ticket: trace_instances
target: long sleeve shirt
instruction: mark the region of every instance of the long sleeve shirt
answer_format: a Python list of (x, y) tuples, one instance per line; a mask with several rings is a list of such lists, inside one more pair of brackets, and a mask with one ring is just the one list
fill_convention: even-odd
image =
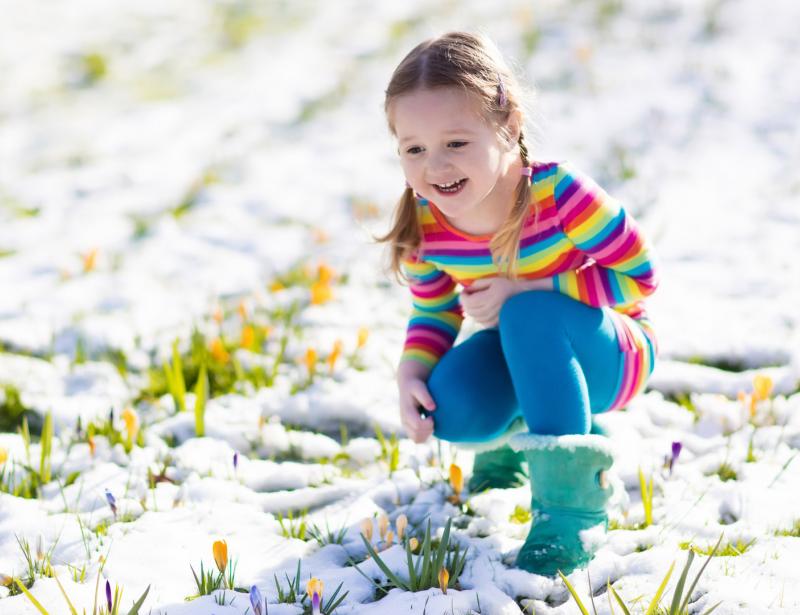
[[(651, 249), (634, 220), (616, 200), (612, 198), (593, 181), (564, 163), (533, 163), (529, 215), (522, 229), (516, 273), (519, 279), (551, 278), (554, 290), (591, 306), (613, 308), (614, 322), (622, 350), (645, 349), (646, 335), (655, 347), (655, 336), (644, 307), (643, 299), (655, 290), (658, 282)], [(491, 235), (471, 235), (452, 226), (435, 204), (424, 199), (417, 199), (417, 213), (422, 229), (421, 245), (401, 263), (409, 280), (413, 306), (401, 360), (415, 360), (432, 367), (454, 343), (464, 317), (459, 301), (459, 284), (466, 288), (477, 279), (500, 275), (489, 248)]]

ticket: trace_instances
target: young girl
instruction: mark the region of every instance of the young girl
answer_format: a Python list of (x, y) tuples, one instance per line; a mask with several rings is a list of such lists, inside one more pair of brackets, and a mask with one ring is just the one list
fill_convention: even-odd
[[(479, 446), (470, 488), (516, 486), (529, 475), (532, 492), (533, 526), (517, 558), (517, 567), (540, 574), (567, 573), (589, 562), (607, 530), (606, 506), (610, 492), (605, 473), (613, 463), (608, 439), (591, 431), (591, 415), (624, 406), (643, 387), (655, 364), (656, 343), (641, 300), (655, 290), (657, 282), (650, 249), (632, 217), (594, 182), (565, 163), (532, 161), (525, 138), (519, 86), (491, 42), (475, 34), (455, 32), (418, 44), (395, 69), (386, 92), (385, 109), (407, 183), (390, 232), (380, 240), (390, 242), (393, 270), (409, 282), (414, 304), (398, 374), (401, 419), (406, 431), (418, 443), (433, 435), (445, 440)], [(465, 314), (485, 327), (453, 348)]]

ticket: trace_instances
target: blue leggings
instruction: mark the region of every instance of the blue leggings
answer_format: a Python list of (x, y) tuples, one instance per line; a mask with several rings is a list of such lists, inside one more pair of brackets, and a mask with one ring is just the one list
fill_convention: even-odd
[(620, 382), (623, 356), (611, 318), (606, 310), (588, 306), (560, 293), (548, 291), (527, 291), (510, 297), (501, 308), (498, 326), (480, 331), (447, 352), (436, 365), (428, 380), (428, 386), (437, 407), (432, 414), (435, 437), (454, 442), (486, 442), (502, 435), (517, 417), (523, 416), (531, 433), (554, 435), (589, 433), (591, 414), (605, 411), (610, 407)]

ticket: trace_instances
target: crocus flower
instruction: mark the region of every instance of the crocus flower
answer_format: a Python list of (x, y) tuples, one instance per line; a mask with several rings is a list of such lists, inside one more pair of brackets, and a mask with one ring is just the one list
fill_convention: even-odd
[(287, 287), (282, 283), (278, 281), (277, 281), (275, 282), (274, 282), (270, 285), (269, 290), (273, 292), (278, 292), (285, 289)]
[(456, 496), (459, 496), (462, 490), (464, 485), (463, 480), (463, 474), (460, 467), (455, 464), (451, 464), (449, 471), (450, 483), (454, 491)]
[(773, 381), (768, 375), (758, 374), (753, 378), (753, 394), (759, 401), (768, 399), (774, 385)]
[(229, 353), (227, 352), (221, 339), (216, 337), (211, 343), (210, 350), (213, 359), (219, 363), (227, 363), (230, 357)]
[(87, 442), (89, 446), (91, 456), (94, 456), (96, 448), (96, 446), (94, 438), (92, 434), (89, 434), (87, 438)]
[(98, 252), (98, 248), (93, 248), (88, 252), (84, 254), (80, 254), (83, 262), (83, 270), (85, 274), (94, 270), (96, 266)]
[(107, 579), (105, 586), (105, 591), (108, 609), (108, 612), (111, 613), (113, 605), (112, 602), (112, 595), (111, 590), (110, 583)]
[(312, 615), (320, 615), (320, 607), (323, 590), (323, 583), (320, 579), (312, 577), (308, 582), (306, 587), (308, 595), (312, 601)]
[(317, 359), (317, 355), (316, 351), (312, 348), (308, 348), (304, 358), (304, 362), (307, 368), (309, 373), (309, 377), (313, 377), (315, 371)]
[(438, 573), (438, 580), (440, 588), (444, 594), (446, 594), (449, 581), (449, 574), (448, 570), (443, 566)]
[(327, 363), (328, 361), (329, 372), (333, 373), (335, 366), (336, 361), (341, 354), (343, 345), (341, 340), (336, 340), (334, 344), (333, 349), (328, 358)]
[(406, 515), (402, 514), (397, 517), (395, 525), (396, 525), (398, 539), (402, 541), (408, 522)]
[(247, 318), (247, 308), (246, 304), (244, 300), (241, 300), (238, 305), (237, 307), (237, 311), (240, 317), (243, 321), (248, 319)]
[(236, 452), (234, 452), (233, 459), (233, 465), (235, 472), (238, 467), (238, 460), (239, 458), (238, 451)]
[(361, 327), (358, 332), (357, 344), (357, 348), (362, 348), (366, 344), (369, 334), (369, 330), (365, 327)]
[(394, 540), (394, 532), (391, 530), (389, 530), (386, 535), (385, 542), (385, 547), (383, 548), (387, 548), (389, 547), (393, 544)]
[(679, 456), (682, 449), (682, 442), (676, 441), (672, 442), (671, 449), (671, 457), (669, 461), (669, 471), (671, 476), (673, 469), (673, 467)]
[(409, 548), (412, 552), (416, 550), (419, 545), (419, 542), (417, 538), (413, 537), (409, 539)]
[(116, 501), (112, 493), (106, 488), (105, 491), (105, 496), (115, 518), (116, 520), (117, 514), (117, 510)]
[(378, 525), (379, 533), (382, 540), (385, 540), (388, 529), (389, 524), (389, 520), (387, 514), (382, 514), (379, 518)]
[(373, 524), (371, 518), (367, 518), (362, 521), (361, 526), (361, 532), (367, 540), (367, 541), (371, 541), (373, 533)]
[(212, 550), (215, 563), (220, 573), (224, 573), (227, 566), (228, 559), (227, 548), (227, 544), (225, 540), (218, 540), (213, 543)]
[(139, 427), (139, 421), (137, 413), (133, 409), (126, 407), (122, 414), (122, 418), (125, 424), (126, 430), (129, 438), (132, 440), (136, 437)]
[(333, 296), (332, 290), (328, 282), (323, 282), (320, 281), (312, 283), (311, 287), (311, 305), (321, 305), (331, 300)]
[(242, 348), (249, 349), (254, 345), (255, 341), (255, 331), (253, 326), (248, 324), (243, 327), (241, 332), (240, 345)]
[(321, 263), (318, 267), (318, 281), (324, 284), (328, 284), (332, 281), (335, 274), (334, 270), (331, 267), (324, 263)]
[(252, 585), (249, 594), (251, 605), (253, 609), (254, 615), (265, 615), (262, 610), (263, 600), (262, 596), (256, 585)]
[(0, 447), (0, 466), (1, 466), (7, 461), (8, 457), (8, 452), (6, 448)]

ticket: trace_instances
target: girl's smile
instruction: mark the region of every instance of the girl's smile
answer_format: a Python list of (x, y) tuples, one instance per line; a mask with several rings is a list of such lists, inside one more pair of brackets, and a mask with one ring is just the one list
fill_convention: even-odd
[(466, 232), (477, 234), (493, 233), (501, 226), (513, 204), (513, 194), (518, 181), (521, 164), (515, 140), (507, 141), (501, 137), (498, 127), (483, 117), (475, 99), (457, 88), (443, 88), (416, 90), (398, 97), (391, 107), (391, 123), (398, 140), (401, 163), (407, 182), (422, 197), (433, 202), (453, 225)]

